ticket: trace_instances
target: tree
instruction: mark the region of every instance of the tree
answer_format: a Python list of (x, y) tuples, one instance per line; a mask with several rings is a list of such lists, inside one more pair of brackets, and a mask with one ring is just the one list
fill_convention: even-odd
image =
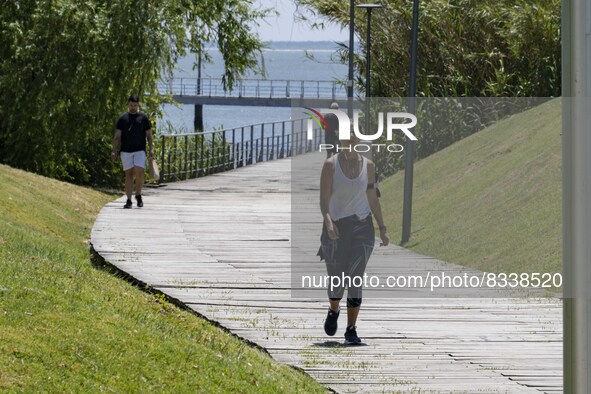
[[(416, 112), (419, 122), (415, 130), (419, 139), (415, 145), (415, 159), (423, 158), (475, 132), (508, 115), (524, 109), (531, 103), (539, 103), (539, 100), (485, 100), (481, 97), (557, 97), (561, 93), (560, 38), (560, 0), (422, 0), (420, 4), (420, 15), (417, 78), (417, 97), (479, 97), (466, 106), (466, 101), (421, 100)], [(372, 44), (371, 97), (408, 97), (411, 31), (413, 0), (381, 0), (382, 8), (372, 13)], [(349, 0), (297, 0), (300, 5), (314, 15), (321, 16), (346, 28), (349, 26)], [(365, 92), (365, 80), (366, 16), (364, 11), (356, 10), (355, 26), (360, 47), (355, 54), (356, 84), (360, 92)], [(382, 175), (389, 175), (404, 167), (404, 157), (383, 152), (373, 156)], [(348, 44), (339, 44), (339, 55), (344, 64), (348, 59)]]
[[(442, 97), (457, 96), (510, 96), (555, 97), (560, 95), (560, 0), (524, 0), (431, 0), (420, 2), (420, 21), (417, 92), (418, 96)], [(372, 13), (372, 97), (404, 97), (408, 95), (409, 50), (411, 34), (412, 12), (412, 0), (385, 0), (378, 2), (385, 7)], [(298, 0), (299, 5), (316, 14), (349, 28), (349, 0)], [(357, 9), (355, 21), (357, 36), (361, 44), (360, 55), (365, 53), (366, 14)], [(357, 56), (356, 66), (361, 89), (364, 85), (365, 65), (364, 56)], [(341, 57), (345, 62), (348, 55), (348, 46), (342, 46)]]
[(119, 184), (118, 166), (111, 162), (108, 154), (115, 120), (125, 108), (126, 98), (132, 93), (139, 94), (148, 110), (156, 109), (161, 100), (156, 87), (158, 80), (172, 70), (177, 59), (188, 51), (197, 52), (204, 42), (217, 42), (225, 63), (224, 84), (229, 87), (250, 68), (256, 66), (256, 55), (262, 44), (252, 30), (252, 23), (265, 14), (266, 10), (254, 10), (251, 0), (161, 0), (156, 2), (145, 0), (116, 1), (112, 0), (25, 0), (4, 3), (0, 9), (0, 156), (0, 162), (45, 175), (81, 184)]

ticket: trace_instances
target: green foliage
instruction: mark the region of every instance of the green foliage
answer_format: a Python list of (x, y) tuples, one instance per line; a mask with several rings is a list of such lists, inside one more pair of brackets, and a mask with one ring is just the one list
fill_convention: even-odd
[[(417, 76), (417, 95), (435, 97), (464, 96), (513, 96), (554, 97), (560, 95), (560, 0), (542, 0), (533, 2), (528, 0), (432, 0), (420, 2), (419, 42)], [(380, 2), (385, 7), (372, 13), (372, 97), (404, 97), (408, 95), (408, 82), (412, 17), (412, 0), (385, 0)], [(349, 0), (297, 0), (302, 5), (348, 29), (349, 23)], [(355, 21), (357, 36), (362, 45), (358, 53), (365, 54), (366, 26), (366, 12), (357, 8)], [(365, 56), (356, 56), (357, 79), (363, 92), (365, 69)], [(343, 62), (348, 59), (348, 47), (342, 46), (340, 52)]]
[[(417, 64), (417, 97), (560, 97), (560, 0), (543, 0), (532, 2), (528, 0), (433, 0), (420, 2), (419, 41)], [(372, 13), (372, 44), (371, 97), (408, 97), (413, 0), (385, 0), (379, 2), (385, 7)], [(424, 158), (510, 114), (523, 110), (528, 102), (520, 102), (518, 106), (512, 106), (507, 102), (500, 106), (474, 101), (469, 108), (460, 106), (455, 108), (443, 100), (439, 108), (435, 100), (423, 108), (419, 103), (416, 114), (420, 122), (415, 130), (419, 139), (415, 144), (416, 159)], [(299, 3), (345, 28), (349, 27), (349, 0), (299, 0)], [(360, 45), (355, 54), (356, 83), (360, 91), (364, 93), (366, 65), (365, 57), (367, 20), (365, 10), (356, 9), (355, 27)], [(380, 173), (386, 176), (404, 168), (404, 157), (383, 152), (374, 156)], [(339, 44), (338, 53), (343, 64), (348, 61), (348, 45)]]
[(210, 0), (164, 0), (156, 2), (141, 0), (126, 1), (90, 0), (82, 2), (71, 0), (28, 0), (4, 3), (0, 10), (0, 106), (0, 162), (49, 176), (81, 184), (121, 184), (119, 165), (111, 161), (109, 155), (114, 123), (121, 112), (126, 111), (126, 98), (133, 93), (142, 97), (144, 112), (156, 111), (160, 100), (155, 86), (160, 76), (170, 72), (177, 59), (188, 51), (198, 52), (203, 42), (216, 42), (224, 58), (225, 66), (224, 85), (230, 87), (247, 69), (256, 66), (256, 55), (262, 45), (251, 31), (251, 23), (266, 12), (253, 10), (249, 0), (218, 1)]

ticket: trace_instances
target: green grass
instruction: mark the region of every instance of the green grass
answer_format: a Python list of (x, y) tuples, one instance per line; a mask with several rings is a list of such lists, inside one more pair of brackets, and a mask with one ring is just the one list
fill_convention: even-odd
[[(562, 233), (561, 228), (561, 100), (553, 100), (540, 106), (506, 119), (443, 150), (415, 164), (412, 228), (411, 239), (405, 246), (419, 253), (490, 272), (561, 272)], [(404, 175), (400, 172), (382, 182), (382, 205), (392, 241), (400, 242)]]
[(323, 388), (306, 375), (294, 369), (275, 362), (267, 355), (197, 317), (137, 288), (105, 271), (96, 269), (91, 265), (87, 241), (93, 221), (99, 210), (112, 196), (49, 179), (0, 165), (0, 391), (47, 392), (210, 392), (324, 392)]

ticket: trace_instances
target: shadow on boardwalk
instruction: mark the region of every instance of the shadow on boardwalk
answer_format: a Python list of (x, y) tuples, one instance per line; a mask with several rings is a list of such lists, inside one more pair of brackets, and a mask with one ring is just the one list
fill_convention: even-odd
[[(190, 308), (227, 328), (234, 333), (265, 348), (276, 360), (302, 368), (317, 380), (339, 392), (498, 392), (517, 393), (562, 392), (562, 306), (559, 300), (516, 298), (418, 298), (413, 296), (365, 299), (358, 325), (366, 346), (346, 347), (341, 345), (345, 316), (341, 317), (338, 336), (326, 337), (322, 327), (327, 305), (321, 292), (314, 298), (293, 298), (291, 290), (291, 159), (285, 159), (175, 184), (145, 193), (145, 208), (122, 210), (123, 199), (105, 205), (93, 227), (91, 241), (95, 250), (107, 261), (138, 280), (182, 302)], [(411, 252), (396, 246), (376, 249), (367, 269), (385, 264), (403, 271), (408, 266), (459, 268)], [(318, 239), (321, 219), (317, 214), (318, 225), (310, 223), (311, 238)], [(321, 156), (307, 155), (321, 166)], [(317, 204), (317, 200), (303, 203)]]

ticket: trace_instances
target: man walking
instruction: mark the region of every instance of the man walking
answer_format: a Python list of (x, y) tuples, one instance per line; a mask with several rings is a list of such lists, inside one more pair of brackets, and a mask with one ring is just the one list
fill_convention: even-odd
[(125, 174), (125, 188), (127, 199), (124, 208), (128, 209), (132, 207), (132, 203), (131, 198), (134, 180), (134, 174), (136, 179), (136, 192), (135, 196), (138, 207), (143, 207), (143, 201), (141, 196), (144, 179), (144, 171), (146, 160), (146, 140), (148, 141), (150, 158), (154, 157), (152, 130), (152, 125), (147, 115), (139, 111), (139, 98), (133, 95), (128, 98), (128, 106), (129, 110), (120, 117), (116, 124), (113, 142), (112, 159), (115, 160), (119, 151)]

